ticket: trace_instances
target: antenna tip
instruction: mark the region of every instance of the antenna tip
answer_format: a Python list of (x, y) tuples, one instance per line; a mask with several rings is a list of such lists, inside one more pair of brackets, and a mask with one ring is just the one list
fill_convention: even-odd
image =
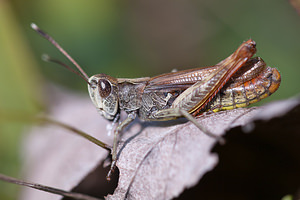
[(35, 30), (38, 30), (39, 29), (37, 25), (35, 23), (31, 23), (31, 28)]
[(50, 57), (48, 54), (43, 54), (41, 57), (43, 61), (49, 62), (51, 58)]

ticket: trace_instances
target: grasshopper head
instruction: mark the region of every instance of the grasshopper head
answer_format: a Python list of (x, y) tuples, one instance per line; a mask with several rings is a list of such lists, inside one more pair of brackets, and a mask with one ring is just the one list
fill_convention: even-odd
[(114, 119), (118, 111), (118, 93), (117, 80), (109, 76), (102, 74), (95, 75), (89, 78), (88, 76), (75, 60), (50, 36), (38, 27), (36, 24), (32, 23), (31, 26), (35, 31), (43, 37), (50, 42), (64, 55), (74, 64), (78, 71), (73, 69), (64, 63), (58, 60), (56, 60), (48, 56), (44, 56), (43, 58), (45, 61), (52, 62), (59, 64), (67, 69), (81, 77), (82, 79), (88, 83), (88, 88), (90, 96), (94, 104), (99, 111), (99, 113), (105, 117), (105, 118), (110, 120)]
[(114, 78), (104, 74), (98, 74), (89, 78), (88, 83), (89, 81), (88, 88), (89, 94), (92, 101), (98, 110), (100, 114), (109, 120), (113, 120), (118, 111), (118, 93), (117, 80)]

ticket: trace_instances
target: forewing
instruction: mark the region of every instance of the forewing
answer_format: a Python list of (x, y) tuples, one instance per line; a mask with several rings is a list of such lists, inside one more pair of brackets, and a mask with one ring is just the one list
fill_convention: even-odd
[(144, 93), (152, 92), (156, 91), (157, 92), (167, 92), (171, 93), (175, 91), (183, 91), (185, 90), (196, 83), (202, 80), (217, 69), (217, 66), (213, 66), (211, 67), (197, 68), (193, 69), (176, 72), (173, 72), (164, 74), (151, 78), (148, 83), (144, 90)]

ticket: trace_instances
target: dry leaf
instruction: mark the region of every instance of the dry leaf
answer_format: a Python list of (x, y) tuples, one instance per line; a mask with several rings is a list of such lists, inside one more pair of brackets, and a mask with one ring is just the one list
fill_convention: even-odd
[(290, 4), (295, 8), (299, 15), (300, 13), (300, 0), (289, 0)]
[[(43, 184), (66, 190), (71, 190), (106, 158), (108, 154), (107, 151), (82, 138), (75, 135), (69, 131), (53, 125), (47, 125), (40, 127), (35, 127), (29, 131), (30, 133), (24, 142), (24, 146), (23, 156), (25, 164), (25, 177), (24, 179)], [(58, 96), (51, 100), (53, 104), (50, 111), (50, 118), (67, 124), (86, 132), (103, 141), (108, 143), (112, 142), (111, 138), (107, 136), (106, 127), (109, 126), (109, 122), (101, 118), (88, 98), (65, 91), (56, 91), (50, 93)], [(60, 199), (59, 196), (46, 193), (30, 189), (24, 189), (21, 195), (21, 199)]]
[[(107, 199), (171, 199), (179, 196), (184, 190), (197, 184), (203, 175), (214, 168), (218, 162), (218, 154), (210, 152), (216, 143), (214, 139), (209, 137), (202, 133), (190, 122), (175, 121), (167, 122), (141, 122), (137, 120), (123, 132), (118, 147), (118, 159), (117, 166), (120, 172), (118, 185), (113, 194), (107, 196)], [(59, 128), (47, 127), (35, 128), (32, 132), (29, 140), (34, 140), (26, 143), (26, 151), (30, 156), (26, 155), (26, 161), (32, 165), (27, 165), (31, 172), (27, 179), (40, 183), (69, 190), (78, 185), (82, 179), (94, 170), (105, 159), (107, 152), (92, 144)], [(249, 132), (255, 129), (256, 120), (267, 120), (284, 115), (299, 104), (299, 97), (285, 101), (273, 103), (263, 107), (239, 109), (204, 115), (197, 120), (213, 133), (220, 135), (234, 127), (243, 126), (244, 131)], [(51, 111), (53, 117), (86, 132), (95, 135), (100, 139), (111, 144), (112, 138), (107, 136), (106, 126), (110, 123), (97, 114), (89, 99), (66, 93), (60, 96), (60, 100)], [(33, 190), (26, 190), (22, 199), (46, 199), (43, 193), (36, 194)], [(98, 190), (102, 190), (104, 185), (98, 184)], [(48, 138), (43, 142), (39, 141), (46, 137)], [(51, 195), (49, 199), (55, 199)]]

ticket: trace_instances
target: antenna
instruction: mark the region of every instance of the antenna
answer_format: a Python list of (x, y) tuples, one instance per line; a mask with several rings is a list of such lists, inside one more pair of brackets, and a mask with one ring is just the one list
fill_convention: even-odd
[(0, 175), (0, 180), (28, 187), (43, 191), (48, 192), (53, 194), (57, 194), (62, 196), (67, 197), (74, 199), (87, 200), (100, 200), (100, 199), (83, 194), (66, 191), (52, 187), (47, 186), (30, 182), (24, 181), (8, 176), (1, 174)]
[[(88, 76), (75, 60), (57, 43), (54, 39), (38, 27), (35, 23), (31, 23), (31, 26), (33, 30), (34, 30), (40, 35), (50, 42), (65, 56), (72, 62), (81, 73), (84, 76), (81, 76), (87, 83), (89, 78)], [(74, 72), (74, 70), (70, 70), (70, 67), (69, 67), (63, 63), (59, 61), (55, 60), (51, 59), (46, 59), (46, 61), (54, 62), (59, 64), (65, 67), (72, 72)], [(77, 72), (76, 74), (78, 74)]]
[(91, 85), (91, 84), (86, 77), (66, 64), (59, 60), (57, 60), (53, 58), (46, 54), (43, 54), (42, 56), (42, 60), (44, 60), (46, 62), (52, 62), (60, 65), (68, 70), (73, 73), (77, 75), (82, 78), (82, 79), (86, 81), (87, 84)]

